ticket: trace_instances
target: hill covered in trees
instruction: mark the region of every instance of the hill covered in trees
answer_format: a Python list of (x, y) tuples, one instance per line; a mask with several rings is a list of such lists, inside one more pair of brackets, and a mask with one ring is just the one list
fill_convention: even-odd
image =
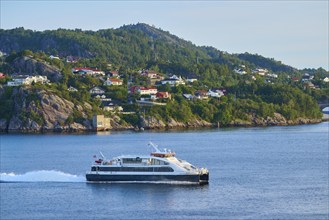
[[(10, 30), (0, 30), (0, 50), (3, 55), (0, 60), (0, 71), (7, 76), (0, 79), (0, 129), (16, 128), (16, 130), (51, 130), (57, 128), (69, 128), (73, 123), (77, 129), (80, 125), (86, 129), (91, 129), (91, 119), (93, 114), (104, 114), (113, 118), (113, 128), (151, 127), (172, 127), (176, 125), (184, 127), (210, 125), (230, 126), (235, 125), (268, 125), (306, 123), (313, 120), (318, 121), (322, 116), (317, 102), (324, 102), (328, 99), (329, 85), (322, 80), (329, 75), (324, 69), (311, 69), (299, 70), (275, 60), (255, 54), (232, 54), (207, 46), (197, 46), (170, 33), (146, 24), (135, 25), (126, 25), (117, 29), (107, 29), (95, 31), (71, 30), (64, 29), (41, 31), (35, 31), (18, 28)], [(165, 105), (142, 106), (138, 101), (152, 98), (141, 94), (132, 94), (129, 90), (131, 86), (156, 87), (159, 92), (167, 92), (172, 98), (157, 100)], [(34, 83), (28, 86), (10, 87), (6, 83), (21, 74), (47, 76), (51, 83), (47, 84)], [(177, 75), (186, 80), (193, 78), (198, 80), (174, 86), (169, 86), (158, 81), (154, 84), (151, 79), (140, 73), (143, 69), (157, 73), (160, 78), (167, 78)], [(105, 111), (105, 101), (96, 98), (89, 91), (96, 86), (104, 90), (104, 96), (123, 107), (123, 112), (135, 112), (135, 114), (122, 114), (121, 112)], [(225, 96), (187, 99), (183, 94), (194, 94), (212, 90), (225, 90)], [(71, 70), (78, 67), (90, 67), (103, 71), (105, 75), (97, 76), (74, 74)], [(117, 72), (124, 85), (107, 87), (104, 83), (112, 72)], [(72, 87), (79, 91), (75, 93), (68, 90)], [(316, 88), (311, 87), (308, 83), (314, 83)]]

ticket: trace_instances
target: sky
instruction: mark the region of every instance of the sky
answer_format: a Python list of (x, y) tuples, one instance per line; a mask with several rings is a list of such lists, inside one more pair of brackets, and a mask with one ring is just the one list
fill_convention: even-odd
[(100, 1), (77, 0), (71, 1), (57, 0), (59, 1), (45, 0), (30, 1), (26, 0), (0, 0), (0, 29), (9, 29), (21, 27), (38, 31), (62, 28), (72, 29), (95, 30), (113, 28), (118, 28), (126, 24), (147, 23), (191, 42), (199, 46), (212, 46), (220, 50), (230, 53), (242, 53), (246, 52), (260, 55), (277, 60), (299, 69), (308, 68), (320, 68), (329, 69), (328, 22), (329, 0), (295, 1), (278, 0), (274, 1), (249, 1), (245, 0), (221, 1), (124, 1), (108, 1), (104, 0)]

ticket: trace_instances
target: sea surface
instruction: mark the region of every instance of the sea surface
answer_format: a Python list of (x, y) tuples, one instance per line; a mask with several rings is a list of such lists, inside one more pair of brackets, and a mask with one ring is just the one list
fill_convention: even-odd
[[(320, 124), (284, 127), (244, 128), (175, 131), (113, 132), (86, 134), (0, 134), (0, 174), (0, 219), (169, 219), (329, 219), (328, 164), (329, 123), (325, 122)], [(127, 154), (147, 154), (152, 150), (146, 145), (150, 140), (160, 146), (174, 150), (179, 158), (184, 159), (199, 167), (207, 167), (210, 172), (210, 184), (203, 186), (189, 185), (159, 184), (92, 184), (85, 181), (85, 171), (89, 170), (95, 154), (101, 151), (107, 158)]]

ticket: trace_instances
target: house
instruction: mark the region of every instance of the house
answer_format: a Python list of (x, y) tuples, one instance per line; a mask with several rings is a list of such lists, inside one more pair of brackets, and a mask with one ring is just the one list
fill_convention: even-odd
[(115, 78), (109, 78), (104, 82), (104, 86), (109, 86), (113, 85), (114, 86), (118, 86), (123, 84), (123, 80), (122, 80)]
[(315, 86), (312, 82), (308, 81), (304, 83), (304, 87), (312, 89), (313, 89), (317, 88)]
[(100, 95), (105, 94), (105, 91), (102, 89), (96, 86), (96, 87), (93, 88), (89, 90), (90, 94), (96, 95)]
[(196, 91), (195, 92), (195, 97), (199, 99), (208, 99), (209, 95), (209, 93), (207, 91), (203, 90), (198, 90)]
[(40, 83), (44, 84), (45, 83), (49, 83), (49, 79), (48, 81), (47, 76), (43, 76), (37, 75), (35, 76), (21, 75), (13, 78), (12, 81), (8, 81), (7, 84), (9, 86), (14, 86), (27, 85), (31, 85), (33, 83)]
[(326, 77), (322, 80), (325, 82), (329, 82), (329, 77)]
[(149, 95), (154, 95), (158, 92), (157, 89), (158, 88), (153, 87), (149, 87), (135, 86), (131, 86), (129, 92), (132, 94)]
[(119, 76), (119, 72), (117, 71), (113, 71), (109, 72), (109, 75), (112, 77), (118, 78)]
[(224, 96), (224, 92), (221, 90), (216, 90), (212, 91), (214, 90), (209, 90), (208, 93), (208, 95), (212, 97), (219, 98), (222, 96)]
[(273, 78), (278, 78), (278, 75), (273, 73), (269, 74), (267, 74), (268, 77)]
[(92, 71), (93, 72), (90, 68), (73, 68), (72, 71), (72, 73), (82, 75), (92, 75)]
[(247, 72), (245, 70), (241, 69), (234, 69), (234, 72), (241, 75), (247, 74)]
[(98, 75), (105, 76), (105, 73), (102, 71), (96, 68), (94, 69), (92, 69), (93, 73), (93, 75)]
[(181, 85), (185, 85), (185, 83), (182, 79), (181, 77), (178, 77), (175, 75), (171, 77), (163, 80), (161, 82), (162, 85), (168, 84), (172, 86)]
[(71, 86), (68, 88), (68, 91), (72, 92), (76, 92), (79, 91), (75, 88)]
[(156, 79), (158, 75), (159, 74), (153, 71), (151, 71), (145, 70), (147, 71), (142, 71), (141, 74), (141, 76), (143, 76), (147, 77), (151, 79)]
[(194, 82), (198, 80), (195, 78), (188, 79), (187, 77), (186, 82), (191, 83), (193, 83)]
[(164, 79), (163, 76), (159, 75), (161, 74), (154, 71), (145, 70), (141, 70), (137, 72), (141, 74), (139, 75), (146, 77), (150, 79), (155, 79), (162, 80)]
[(257, 74), (263, 76), (265, 76), (268, 72), (268, 70), (267, 69), (257, 68), (253, 70), (252, 73)]
[(183, 94), (183, 97), (189, 100), (191, 100), (195, 97), (191, 94)]
[(60, 60), (61, 59), (57, 56), (50, 55), (50, 57), (48, 58), (52, 59), (56, 59)]
[(152, 87), (140, 87), (138, 91), (140, 94), (141, 95), (154, 95), (158, 92), (157, 89), (158, 88)]
[(314, 76), (307, 73), (305, 73), (302, 78), (302, 82), (306, 82), (314, 79)]
[(72, 69), (72, 73), (76, 74), (85, 75), (100, 75), (104, 76), (106, 74), (102, 71), (97, 69), (98, 68), (81, 67), (83, 68), (78, 67), (80, 68), (74, 68)]
[(171, 99), (171, 94), (167, 92), (157, 92), (156, 94), (156, 98), (161, 99)]

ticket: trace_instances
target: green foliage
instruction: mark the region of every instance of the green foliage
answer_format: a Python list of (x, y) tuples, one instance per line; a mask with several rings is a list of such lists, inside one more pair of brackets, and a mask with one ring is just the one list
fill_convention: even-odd
[(14, 103), (12, 97), (13, 91), (13, 87), (5, 87), (4, 90), (3, 94), (0, 97), (0, 114), (1, 118), (3, 118), (9, 120), (12, 116), (14, 112), (13, 111), (14, 107)]
[(136, 114), (128, 114), (126, 115), (121, 115), (121, 118), (126, 122), (134, 126), (138, 126), (139, 124), (139, 120), (140, 122), (138, 115)]
[(32, 120), (36, 122), (37, 124), (42, 125), (44, 124), (44, 120), (43, 118), (39, 113), (32, 110), (31, 110), (27, 116), (28, 117)]

